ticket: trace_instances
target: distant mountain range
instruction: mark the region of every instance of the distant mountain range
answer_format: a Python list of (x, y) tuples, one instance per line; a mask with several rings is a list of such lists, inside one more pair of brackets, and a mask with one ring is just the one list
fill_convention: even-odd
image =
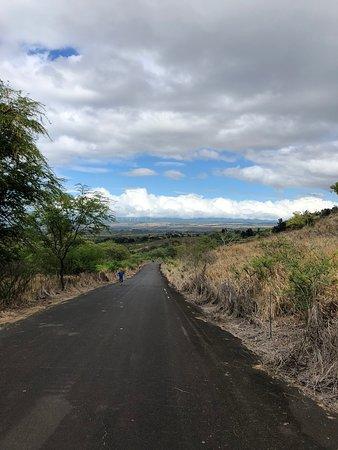
[(275, 224), (275, 220), (250, 219), (232, 218), (165, 218), (143, 217), (116, 217), (116, 224), (128, 223), (129, 224), (156, 223), (162, 224), (165, 223), (183, 223), (206, 224), (227, 224), (231, 223), (242, 224), (266, 224), (268, 225)]
[(123, 232), (126, 231), (131, 233), (136, 232), (146, 233), (148, 232), (155, 233), (175, 231), (180, 232), (190, 232), (188, 231), (200, 232), (215, 231), (224, 228), (246, 228), (250, 227), (254, 228), (261, 227), (270, 227), (274, 225), (276, 221), (268, 220), (251, 219), (215, 218), (164, 218), (142, 217), (117, 217), (115, 222), (111, 225), (111, 230)]

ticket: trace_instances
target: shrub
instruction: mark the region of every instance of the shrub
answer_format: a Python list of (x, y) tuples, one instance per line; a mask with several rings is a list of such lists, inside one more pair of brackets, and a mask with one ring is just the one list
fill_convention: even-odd
[(110, 271), (115, 272), (121, 267), (121, 262), (117, 261), (109, 261), (111, 262), (107, 262), (101, 263), (96, 265), (95, 270), (98, 272), (106, 272)]
[(127, 247), (124, 245), (110, 241), (106, 241), (96, 245), (101, 248), (104, 253), (107, 260), (114, 260), (116, 261), (128, 259), (130, 257), (130, 253)]
[(282, 232), (286, 230), (286, 225), (287, 225), (285, 221), (284, 222), (282, 218), (279, 218), (277, 223), (278, 224), (274, 226), (272, 230), (275, 234), (276, 233)]
[(0, 276), (0, 305), (3, 307), (8, 307), (20, 303), (29, 283), (32, 279), (34, 275), (34, 272), (30, 266), (24, 261), (19, 261), (17, 260), (9, 262), (6, 266), (1, 267)]
[(242, 230), (241, 232), (241, 236), (242, 238), (246, 238), (255, 236), (255, 234), (256, 234), (252, 228), (247, 228), (246, 230)]
[(263, 256), (258, 256), (252, 259), (250, 263), (247, 267), (246, 269), (248, 273), (252, 272), (254, 274), (260, 279), (262, 280), (268, 278), (269, 275), (271, 275), (271, 271), (276, 261), (275, 260), (272, 256), (266, 255), (261, 255)]
[(293, 261), (293, 263), (289, 265), (289, 274), (288, 278), (289, 286), (289, 294), (293, 302), (296, 311), (304, 312), (308, 312), (314, 303), (326, 288), (332, 284), (333, 280), (332, 262), (326, 257), (322, 255), (312, 253), (311, 258), (305, 257), (301, 253), (298, 259)]
[(105, 254), (104, 250), (101, 246), (94, 243), (90, 241), (85, 242), (75, 247), (71, 250), (67, 259), (66, 266), (68, 272), (75, 273), (95, 271), (97, 265), (103, 262), (105, 258)]

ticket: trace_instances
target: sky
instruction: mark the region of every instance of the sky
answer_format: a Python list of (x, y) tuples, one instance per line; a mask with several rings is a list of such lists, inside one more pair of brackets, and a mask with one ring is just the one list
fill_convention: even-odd
[(46, 123), (51, 139), (39, 140), (39, 147), (57, 174), (65, 178), (68, 190), (80, 182), (100, 190), (111, 200), (117, 216), (267, 218), (289, 217), (293, 211), (315, 210), (334, 206), (338, 198), (328, 188), (338, 177), (338, 3), (334, 0), (249, 0), (66, 0), (42, 2), (37, 0), (0, 0), (0, 78), (45, 105), (48, 119)]

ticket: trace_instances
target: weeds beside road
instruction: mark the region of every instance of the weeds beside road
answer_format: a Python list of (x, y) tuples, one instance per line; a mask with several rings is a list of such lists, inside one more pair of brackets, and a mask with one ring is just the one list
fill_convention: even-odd
[[(112, 283), (117, 283), (117, 276), (115, 272), (104, 271), (106, 272), (82, 273), (75, 275), (66, 276), (65, 281), (65, 289), (61, 291), (58, 276), (47, 276), (39, 274), (32, 278), (26, 286), (19, 303), (14, 303), (10, 307), (0, 310), (0, 326), (18, 321), (23, 319), (42, 310), (79, 296), (99, 287)], [(142, 265), (126, 270), (126, 277), (129, 278), (139, 271)]]
[[(240, 337), (253, 349), (260, 354), (266, 367), (275, 373), (281, 374), (301, 386), (330, 408), (337, 410), (338, 395), (337, 312), (338, 308), (337, 281), (338, 213), (317, 222), (314, 227), (307, 227), (300, 230), (221, 247), (192, 260), (188, 253), (173, 261), (164, 265), (163, 271), (171, 283), (192, 301), (202, 306), (212, 320), (227, 326), (232, 332)], [(272, 338), (270, 338), (270, 322), (272, 326)]]

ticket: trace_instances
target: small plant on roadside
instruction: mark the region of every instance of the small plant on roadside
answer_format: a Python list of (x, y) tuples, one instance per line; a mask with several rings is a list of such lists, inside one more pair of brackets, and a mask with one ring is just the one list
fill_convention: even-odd
[(331, 285), (333, 281), (332, 261), (328, 258), (322, 255), (318, 255), (313, 252), (310, 257), (300, 258), (289, 266), (288, 283), (289, 281), (288, 293), (293, 302), (294, 306), (296, 312), (307, 313), (317, 299), (327, 287)]

